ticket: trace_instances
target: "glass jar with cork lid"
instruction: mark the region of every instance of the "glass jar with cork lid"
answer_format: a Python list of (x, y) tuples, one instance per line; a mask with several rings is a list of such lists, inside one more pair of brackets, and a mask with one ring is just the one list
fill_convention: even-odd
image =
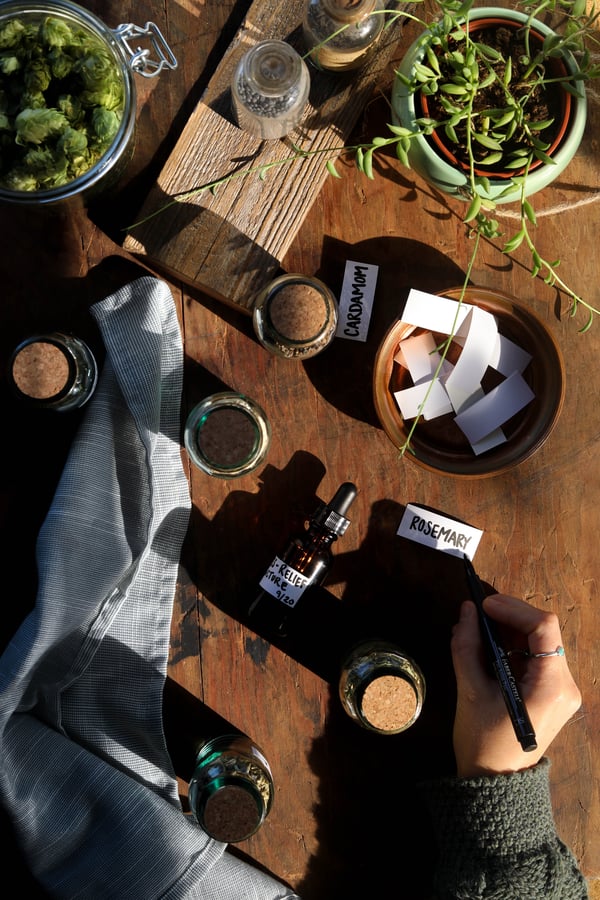
[(382, 32), (385, 22), (385, 10), (383, 0), (308, 0), (303, 20), (303, 36), (308, 52), (307, 58), (318, 68), (334, 71), (342, 71), (353, 70), (363, 65), (371, 55)]
[(126, 22), (112, 29), (93, 13), (71, 0), (41, 0), (35, 3), (9, 0), (0, 3), (0, 45), (10, 48), (10, 64), (0, 68), (0, 95), (12, 97), (0, 168), (0, 200), (28, 208), (60, 205), (75, 208), (86, 206), (93, 197), (117, 185), (135, 150), (137, 102), (134, 75), (152, 79), (166, 69), (175, 69), (178, 63), (158, 27), (151, 21), (142, 27)]
[(338, 303), (330, 288), (317, 278), (292, 273), (280, 276), (272, 281), (257, 297), (253, 309), (253, 326), (259, 342), (274, 355), (290, 359), (305, 359), (322, 352), (331, 342), (335, 336), (338, 319)]
[(90, 349), (84, 341), (73, 335), (60, 332), (34, 335), (21, 342), (11, 354), (8, 370), (9, 382), (15, 395), (34, 407), (65, 412), (81, 407), (89, 400), (95, 389), (98, 377), (97, 363)]
[(339, 697), (345, 712), (364, 729), (387, 735), (400, 733), (415, 723), (421, 712), (425, 696), (425, 679), (417, 664), (395, 645), (382, 640), (371, 640), (360, 644), (349, 653), (342, 666), (339, 683)]
[(219, 736), (203, 743), (198, 749), (195, 767), (189, 786), (189, 800), (191, 812), (198, 823), (214, 839), (228, 843), (236, 843), (247, 839), (261, 827), (272, 806), (274, 787), (270, 766), (262, 750), (245, 735), (232, 734)]

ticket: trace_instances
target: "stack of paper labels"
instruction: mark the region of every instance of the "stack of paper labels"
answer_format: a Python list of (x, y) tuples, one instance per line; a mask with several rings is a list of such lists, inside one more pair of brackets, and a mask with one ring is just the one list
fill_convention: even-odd
[[(409, 420), (421, 415), (426, 421), (448, 414), (454, 415), (454, 421), (466, 437), (476, 456), (508, 440), (501, 426), (534, 399), (534, 394), (522, 374), (531, 360), (531, 355), (512, 341), (499, 333), (495, 316), (477, 306), (411, 289), (402, 317), (403, 322), (425, 330), (416, 336), (401, 340), (394, 360), (410, 372), (413, 386), (393, 392), (403, 418)], [(434, 334), (452, 335), (452, 340), (461, 348), (457, 360), (453, 363), (441, 356)], [(484, 375), (491, 366), (501, 377), (499, 383), (486, 393), (482, 385)]]

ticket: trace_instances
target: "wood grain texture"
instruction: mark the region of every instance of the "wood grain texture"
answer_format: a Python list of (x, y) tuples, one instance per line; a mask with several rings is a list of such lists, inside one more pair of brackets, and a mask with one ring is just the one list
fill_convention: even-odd
[[(396, 47), (399, 29), (395, 23), (385, 31), (378, 44), (377, 54), (360, 70), (345, 75), (312, 70), (310, 98), (300, 125), (283, 140), (262, 141), (238, 129), (231, 112), (230, 85), (237, 63), (251, 47), (263, 39), (285, 39), (303, 54), (301, 27), (304, 0), (255, 0), (235, 37), (223, 57), (137, 217), (141, 223), (129, 233), (124, 246), (165, 271), (223, 301), (249, 312), (257, 292), (278, 273), (281, 261), (328, 174), (324, 163), (342, 148)], [(239, 176), (212, 192), (207, 190), (192, 196), (188, 192), (236, 171)], [(146, 219), (179, 195), (181, 200), (153, 218)], [(311, 155), (291, 162), (297, 148)], [(263, 166), (275, 164), (262, 179), (258, 173)]]
[[(567, 372), (567, 400), (555, 431), (534, 458), (502, 476), (471, 481), (434, 474), (399, 456), (376, 420), (371, 393), (373, 363), (379, 342), (412, 287), (436, 292), (462, 282), (472, 246), (462, 225), (460, 204), (447, 201), (389, 155), (382, 156), (372, 182), (341, 162), (342, 179), (326, 179), (280, 263), (285, 269), (319, 275), (338, 293), (346, 258), (380, 265), (374, 313), (366, 344), (336, 340), (326, 352), (302, 364), (274, 358), (256, 343), (248, 315), (175, 277), (168, 278), (180, 317), (185, 353), (183, 416), (211, 391), (226, 388), (245, 392), (262, 404), (273, 427), (270, 452), (263, 468), (235, 481), (210, 478), (191, 466), (182, 450), (194, 505), (174, 605), (166, 712), (170, 741), (184, 799), (195, 740), (225, 726), (243, 730), (262, 746), (272, 766), (277, 790), (273, 809), (261, 830), (236, 850), (293, 884), (305, 900), (392, 897), (425, 900), (435, 860), (432, 829), (415, 794), (415, 781), (452, 770), (451, 735), (453, 684), (448, 635), (466, 589), (449, 557), (406, 546), (394, 535), (406, 502), (430, 504), (485, 530), (475, 562), (483, 580), (559, 615), (570, 666), (583, 694), (583, 707), (550, 747), (552, 799), (559, 833), (575, 854), (594, 889), (600, 877), (600, 742), (598, 544), (600, 528), (600, 418), (598, 414), (600, 321), (584, 336), (576, 331), (585, 319), (568, 319), (564, 298), (530, 274), (523, 249), (511, 260), (490, 244), (483, 248), (472, 274), (473, 283), (511, 293), (540, 316), (561, 344)], [(101, 359), (103, 350), (88, 305), (145, 271), (146, 257), (135, 259), (107, 236), (129, 223), (171, 154), (196, 103), (239, 26), (242, 13), (233, 3), (187, 0), (167, 6), (162, 18), (151, 0), (104, 3), (87, 3), (110, 23), (157, 20), (181, 60), (178, 70), (154, 83), (138, 85), (138, 142), (130, 176), (116, 197), (107, 197), (88, 214), (16, 215), (13, 209), (0, 209), (6, 251), (0, 259), (3, 293), (0, 347), (3, 365), (16, 342), (36, 330), (67, 327), (84, 337)], [(0, 388), (7, 427), (0, 510), (5, 557), (2, 638), (7, 639), (35, 599), (35, 541), (80, 418), (35, 415), (15, 402), (2, 379)], [(266, 565), (314, 506), (350, 478), (359, 486), (348, 532), (337, 542), (331, 578), (305, 607), (295, 640), (281, 648), (250, 628), (244, 614)], [(390, 741), (363, 733), (341, 713), (335, 686), (341, 630), (351, 622), (361, 636), (381, 631), (411, 651), (425, 670), (428, 693), (420, 725)], [(561, 257), (560, 274), (600, 307), (600, 227), (600, 105), (597, 88), (590, 91), (590, 118), (580, 152), (559, 181), (534, 199), (538, 215), (537, 244), (547, 258)], [(357, 126), (358, 139), (383, 132), (388, 108), (383, 99), (368, 105)], [(507, 234), (515, 227), (515, 209), (506, 208), (497, 217)], [(401, 53), (413, 37), (408, 27), (396, 52)]]

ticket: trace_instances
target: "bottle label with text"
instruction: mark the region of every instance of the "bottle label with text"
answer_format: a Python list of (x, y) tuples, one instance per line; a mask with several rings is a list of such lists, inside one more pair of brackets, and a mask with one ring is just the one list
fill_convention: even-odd
[(305, 589), (309, 586), (311, 580), (276, 556), (260, 582), (260, 587), (268, 593), (292, 609), (297, 603)]

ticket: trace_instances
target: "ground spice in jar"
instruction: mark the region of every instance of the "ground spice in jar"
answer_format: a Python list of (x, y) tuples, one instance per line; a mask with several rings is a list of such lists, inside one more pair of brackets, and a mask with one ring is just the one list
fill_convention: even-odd
[(199, 451), (209, 462), (222, 468), (234, 468), (246, 462), (252, 455), (256, 449), (258, 436), (256, 426), (252, 419), (241, 409), (222, 407), (209, 412), (201, 421), (197, 437), (197, 443)]
[(302, 25), (304, 42), (309, 51), (308, 58), (317, 68), (340, 72), (355, 69), (363, 65), (371, 55), (385, 25), (384, 12), (384, 4), (379, 0), (308, 0)]
[(255, 832), (261, 823), (261, 813), (254, 798), (245, 788), (234, 785), (225, 785), (209, 797), (204, 807), (202, 824), (208, 834), (217, 840), (229, 843), (234, 843), (243, 840)]
[(21, 393), (35, 400), (46, 400), (55, 397), (65, 390), (70, 376), (70, 369), (69, 360), (61, 348), (52, 343), (43, 341), (26, 344), (16, 355), (12, 365), (12, 377), (16, 386)]
[(311, 284), (297, 282), (282, 286), (273, 296), (270, 302), (268, 311), (270, 320), (273, 327), (279, 334), (291, 340), (301, 342), (307, 341), (320, 333), (327, 322), (327, 307), (322, 293)]
[(417, 709), (417, 697), (413, 687), (404, 677), (393, 675), (384, 675), (373, 680), (366, 688), (363, 694), (361, 704), (361, 712), (365, 719), (375, 728), (381, 731), (390, 732), (399, 731), (412, 720)]
[(274, 355), (289, 359), (306, 359), (323, 351), (334, 339), (338, 322), (338, 303), (330, 288), (316, 277), (290, 273), (276, 278), (261, 291), (256, 298), (253, 309), (253, 326), (259, 342)]

